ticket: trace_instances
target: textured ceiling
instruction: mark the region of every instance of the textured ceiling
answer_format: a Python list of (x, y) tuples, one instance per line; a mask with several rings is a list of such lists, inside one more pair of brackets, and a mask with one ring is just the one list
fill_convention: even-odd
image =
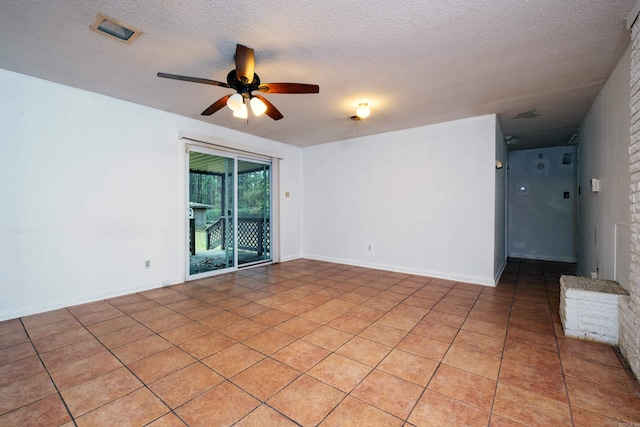
[[(0, 68), (88, 90), (301, 147), (497, 112), (505, 135), (516, 135), (519, 148), (565, 144), (576, 129), (630, 40), (624, 22), (635, 0), (398, 0), (394, 1), (298, 0), (40, 0), (1, 0), (0, 5)], [(294, 82), (319, 84), (319, 95), (265, 95), (285, 116), (278, 123), (265, 116), (244, 121), (233, 117), (227, 108), (207, 118), (199, 113), (217, 99), (229, 93), (229, 89), (157, 78), (158, 71), (225, 81), (227, 73), (234, 68), (233, 58), (236, 42), (256, 49), (256, 72), (263, 82)], [(99, 12), (142, 30), (143, 34), (129, 46), (88, 29)], [(348, 119), (362, 100), (371, 104), (371, 118), (357, 123)]]

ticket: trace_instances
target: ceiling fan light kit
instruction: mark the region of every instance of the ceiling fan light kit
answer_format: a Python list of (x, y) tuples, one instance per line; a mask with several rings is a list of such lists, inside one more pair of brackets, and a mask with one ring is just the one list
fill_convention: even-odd
[(350, 120), (359, 121), (369, 117), (371, 112), (368, 103), (359, 103), (359, 105), (357, 109), (356, 110), (356, 114), (352, 116), (349, 116)]
[(266, 104), (263, 101), (256, 97), (252, 97), (250, 101), (250, 105), (253, 113), (256, 116), (260, 116), (266, 112), (267, 108)]
[(358, 108), (356, 110), (356, 116), (357, 116), (361, 119), (363, 119), (369, 117), (371, 112), (369, 106), (368, 108), (368, 103), (360, 103)]
[(240, 107), (236, 110), (234, 110), (233, 115), (235, 117), (243, 119), (247, 119), (248, 117), (248, 110), (246, 104), (242, 103)]
[(227, 101), (226, 104), (228, 108), (235, 112), (236, 111), (240, 109), (244, 102), (244, 100), (241, 94), (237, 93), (235, 94), (230, 96)]
[(265, 114), (275, 120), (279, 120), (284, 117), (277, 108), (261, 95), (251, 93), (255, 91), (279, 94), (302, 94), (319, 93), (319, 86), (314, 84), (292, 83), (273, 83), (261, 84), (259, 76), (254, 72), (255, 66), (255, 57), (254, 50), (240, 44), (236, 45), (235, 61), (236, 68), (227, 74), (227, 83), (201, 78), (184, 76), (160, 72), (156, 74), (159, 77), (223, 87), (236, 90), (235, 94), (226, 95), (215, 102), (202, 112), (201, 115), (211, 115), (227, 105), (233, 112), (233, 116), (244, 119), (248, 118), (247, 102), (250, 106), (255, 117)]

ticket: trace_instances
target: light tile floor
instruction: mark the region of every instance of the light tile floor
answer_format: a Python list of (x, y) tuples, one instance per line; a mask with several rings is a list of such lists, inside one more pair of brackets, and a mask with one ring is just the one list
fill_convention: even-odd
[(611, 347), (564, 337), (558, 315), (560, 273), (570, 273), (575, 265), (511, 259), (496, 288), (308, 260), (297, 260), (35, 315), (0, 323), (0, 426), (293, 426), (453, 426), (612, 426), (640, 423), (640, 396)]

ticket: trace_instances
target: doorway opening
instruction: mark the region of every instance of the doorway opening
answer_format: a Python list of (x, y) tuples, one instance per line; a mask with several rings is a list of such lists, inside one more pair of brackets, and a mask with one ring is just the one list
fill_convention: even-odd
[(515, 258), (577, 263), (577, 208), (578, 204), (577, 177), (577, 146), (562, 146), (537, 149), (513, 151), (509, 151), (508, 190), (508, 257)]

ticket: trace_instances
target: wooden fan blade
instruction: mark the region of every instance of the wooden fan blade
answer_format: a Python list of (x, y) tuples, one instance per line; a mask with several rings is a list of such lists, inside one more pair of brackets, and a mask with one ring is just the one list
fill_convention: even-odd
[(206, 116), (207, 116), (211, 115), (219, 110), (225, 106), (227, 101), (232, 94), (230, 94), (221, 98), (211, 105), (200, 114)]
[(184, 76), (165, 73), (159, 71), (157, 74), (158, 77), (197, 83), (206, 84), (223, 87), (230, 88), (229, 84), (218, 81), (201, 78)]
[(244, 83), (249, 84), (253, 82), (255, 70), (255, 57), (254, 50), (243, 45), (237, 44), (235, 56), (236, 74), (238, 79)]
[(283, 116), (277, 108), (265, 98), (259, 95), (255, 94), (253, 96), (259, 99), (263, 102), (264, 102), (267, 107), (267, 109), (264, 114), (266, 114), (274, 120), (279, 120), (283, 118)]
[(258, 90), (267, 93), (296, 94), (319, 93), (319, 86), (311, 84), (291, 83), (267, 83), (259, 86)]

